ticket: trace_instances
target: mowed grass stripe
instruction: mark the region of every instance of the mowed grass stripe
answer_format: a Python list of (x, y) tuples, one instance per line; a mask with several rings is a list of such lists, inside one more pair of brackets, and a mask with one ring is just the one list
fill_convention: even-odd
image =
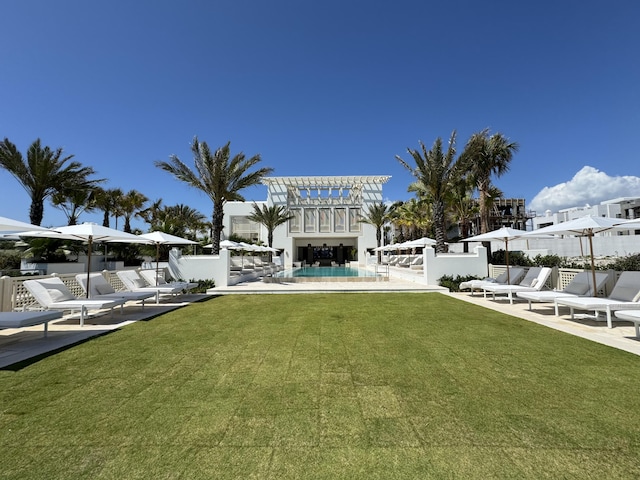
[(141, 322), (59, 353), (16, 372), (0, 370), (0, 468), (3, 478), (363, 478), (632, 478), (640, 476), (640, 437), (639, 357), (435, 293), (222, 296), (145, 322)]

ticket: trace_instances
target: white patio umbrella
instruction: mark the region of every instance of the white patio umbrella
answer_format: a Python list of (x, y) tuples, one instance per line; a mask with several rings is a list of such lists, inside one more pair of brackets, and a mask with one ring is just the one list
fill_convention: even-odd
[(22, 232), (19, 233), (20, 236), (54, 238), (76, 240), (87, 242), (88, 246), (87, 261), (87, 297), (88, 299), (90, 288), (90, 268), (93, 243), (106, 242), (133, 243), (151, 243), (149, 240), (143, 239), (135, 235), (106, 227), (93, 223), (85, 223), (77, 225), (66, 226), (43, 230)]
[(241, 258), (242, 266), (244, 266), (244, 252), (258, 252), (261, 248), (257, 245), (249, 244), (245, 242), (238, 242), (238, 247), (237, 245), (236, 249), (241, 251), (242, 259)]
[[(614, 229), (619, 230), (627, 229), (630, 227), (620, 227), (621, 220), (609, 217), (599, 217), (585, 216), (557, 224), (547, 226), (527, 233), (527, 236), (546, 234), (563, 235), (573, 235), (588, 238), (593, 285), (596, 285), (595, 265), (592, 239), (595, 234)], [(597, 292), (594, 292), (594, 296), (597, 296)]]
[(640, 221), (639, 217), (634, 219), (626, 220), (621, 222), (614, 227), (618, 230), (625, 230), (627, 229), (632, 230), (636, 230), (640, 229)]
[[(234, 250), (239, 249), (239, 243), (235, 242), (231, 240), (225, 239), (220, 242), (220, 248), (223, 249)], [(211, 242), (210, 244), (204, 245), (203, 248), (213, 248), (213, 244)]]
[(47, 228), (34, 225), (16, 220), (6, 217), (0, 216), (0, 231), (7, 232), (35, 231), (44, 231), (48, 230)]
[[(227, 239), (220, 241), (220, 246), (221, 248), (232, 249), (237, 249), (240, 247), (239, 243), (228, 239)], [(211, 243), (211, 247), (213, 246)]]
[(389, 244), (385, 246), (381, 247), (377, 247), (384, 251), (389, 251), (398, 250), (402, 247), (400, 247), (401, 243), (396, 243), (392, 244)]
[(509, 253), (508, 246), (509, 240), (520, 238), (529, 232), (522, 230), (514, 229), (510, 227), (502, 227), (502, 228), (489, 232), (464, 239), (461, 241), (466, 242), (475, 241), (482, 242), (494, 240), (503, 241), (505, 245), (505, 261), (507, 268), (507, 283), (510, 283)]
[(159, 268), (159, 253), (160, 245), (191, 245), (199, 243), (194, 241), (162, 232), (158, 231), (154, 231), (149, 233), (138, 235), (139, 238), (143, 238), (151, 242), (156, 245), (156, 278), (158, 278)]
[(413, 248), (422, 247), (430, 245), (434, 245), (437, 243), (436, 240), (427, 237), (423, 237), (418, 239), (404, 242), (401, 245), (405, 248)]

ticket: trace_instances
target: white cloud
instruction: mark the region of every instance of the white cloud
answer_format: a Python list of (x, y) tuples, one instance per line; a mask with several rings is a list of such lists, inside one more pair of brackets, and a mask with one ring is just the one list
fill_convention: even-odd
[(596, 205), (603, 201), (621, 197), (633, 197), (640, 196), (640, 177), (632, 176), (622, 176), (612, 177), (590, 166), (585, 166), (577, 172), (571, 180), (551, 187), (545, 187), (533, 198), (528, 207), (540, 216), (547, 210), (554, 212), (566, 208), (584, 206), (585, 204)]

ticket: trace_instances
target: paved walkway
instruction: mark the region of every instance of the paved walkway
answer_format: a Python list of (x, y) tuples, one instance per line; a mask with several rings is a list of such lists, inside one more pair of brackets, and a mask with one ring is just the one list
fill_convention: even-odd
[(43, 325), (20, 329), (0, 330), (0, 369), (33, 359), (123, 327), (137, 321), (149, 319), (211, 296), (237, 294), (341, 293), (346, 292), (413, 292), (417, 293), (440, 292), (450, 296), (548, 327), (635, 354), (640, 356), (640, 339), (636, 338), (633, 325), (629, 322), (615, 321), (613, 329), (608, 329), (605, 322), (598, 322), (587, 316), (578, 316), (574, 321), (570, 320), (568, 309), (556, 318), (552, 304), (533, 304), (533, 311), (529, 311), (526, 301), (510, 305), (507, 300), (491, 300), (483, 298), (481, 294), (451, 293), (439, 286), (432, 286), (421, 283), (420, 275), (399, 271), (387, 281), (371, 282), (342, 282), (278, 284), (259, 281), (242, 283), (235, 286), (211, 289), (205, 294), (184, 295), (177, 301), (172, 299), (165, 303), (147, 305), (143, 312), (139, 305), (127, 304), (122, 315), (116, 308), (112, 316), (105, 312), (86, 318), (84, 327), (80, 327), (77, 314), (50, 323), (48, 338), (43, 338)]

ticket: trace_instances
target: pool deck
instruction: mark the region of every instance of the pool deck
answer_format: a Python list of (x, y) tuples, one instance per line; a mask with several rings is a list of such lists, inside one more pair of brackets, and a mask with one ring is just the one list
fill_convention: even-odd
[(606, 322), (596, 321), (591, 316), (577, 315), (575, 320), (570, 319), (568, 309), (556, 318), (552, 304), (534, 304), (533, 311), (529, 311), (527, 302), (515, 302), (511, 306), (508, 301), (484, 299), (481, 294), (451, 293), (442, 287), (423, 284), (420, 274), (398, 269), (391, 270), (389, 281), (371, 282), (328, 282), (277, 284), (254, 281), (223, 288), (212, 288), (205, 294), (191, 294), (165, 300), (158, 305), (152, 304), (146, 305), (143, 311), (138, 304), (127, 303), (122, 314), (116, 308), (112, 316), (107, 311), (89, 315), (84, 327), (79, 326), (78, 315), (68, 315), (59, 320), (50, 322), (48, 336), (44, 338), (42, 325), (20, 329), (0, 330), (0, 369), (12, 369), (21, 368), (51, 354), (87, 340), (122, 328), (135, 322), (148, 320), (168, 312), (217, 295), (250, 294), (283, 294), (350, 293), (362, 292), (373, 293), (403, 292), (410, 293), (428, 293), (439, 292), (460, 300), (465, 301), (564, 332), (635, 354), (640, 356), (640, 338), (636, 338), (633, 325), (629, 322), (615, 321), (612, 329), (606, 328)]

